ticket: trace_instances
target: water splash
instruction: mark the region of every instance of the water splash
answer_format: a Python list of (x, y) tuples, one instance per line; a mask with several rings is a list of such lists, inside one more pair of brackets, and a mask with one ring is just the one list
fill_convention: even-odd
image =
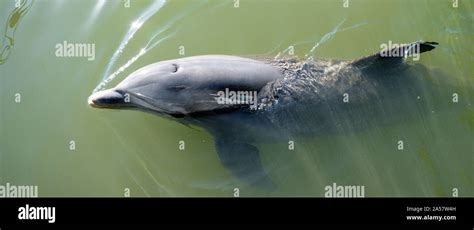
[[(295, 47), (299, 45), (305, 44), (309, 44), (314, 42), (312, 41), (302, 41), (292, 44), (282, 51), (277, 54), (274, 58), (275, 62), (276, 60), (280, 60), (285, 57), (284, 56), (284, 55), (288, 55), (291, 48), (291, 47)], [(281, 42), (280, 45), (273, 49), (274, 50), (270, 52), (272, 52), (279, 48), (281, 46)]]
[(176, 32), (173, 33), (164, 37), (153, 43), (150, 43), (154, 40), (153, 39), (143, 48), (133, 57), (106, 78), (101, 82), (97, 85), (97, 86), (93, 91), (93, 93), (103, 90), (104, 87), (126, 69), (135, 62), (142, 56), (152, 49), (157, 45), (163, 41), (175, 35)]
[(116, 62), (117, 60), (121, 55), (123, 51), (135, 34), (148, 19), (155, 14), (165, 5), (166, 1), (162, 0), (163, 1), (155, 1), (139, 18), (134, 21), (124, 37), (115, 53), (113, 55), (109, 63), (108, 64), (104, 75), (108, 75), (110, 72), (112, 67)]
[[(339, 32), (341, 32), (357, 28), (365, 25), (369, 23), (365, 22), (362, 22), (346, 28), (339, 29), (344, 23), (347, 19), (344, 19), (339, 23), (329, 32), (324, 35), (323, 36), (319, 41), (314, 44), (305, 56), (306, 61), (312, 61), (314, 58), (316, 49), (328, 41), (332, 38)], [(277, 54), (274, 58), (275, 61), (279, 60), (288, 54), (289, 50), (293, 47), (300, 45), (306, 44), (313, 43), (313, 41), (300, 41), (289, 46), (282, 51)]]
[[(117, 59), (118, 59), (128, 43), (133, 37), (138, 30), (142, 27), (144, 23), (160, 9), (165, 5), (165, 1), (159, 1), (163, 4), (158, 5), (150, 6), (152, 7), (143, 14), (140, 18), (132, 23), (131, 27), (117, 50), (114, 54), (106, 69), (103, 80), (96, 86), (92, 93), (94, 93), (104, 89), (104, 87), (114, 79), (121, 73), (145, 54), (152, 49), (162, 42), (174, 36), (177, 32), (177, 30), (173, 31), (169, 34), (161, 38), (159, 36), (170, 29), (177, 21), (188, 15), (199, 7), (204, 4), (199, 4), (192, 8), (185, 10), (180, 14), (177, 15), (168, 22), (164, 27), (159, 30), (154, 34), (146, 45), (133, 57), (111, 74), (109, 74), (112, 66), (116, 63)], [(150, 9), (155, 9), (151, 12)]]
[(113, 66), (121, 55), (131, 39), (133, 38), (137, 31), (141, 28), (143, 24), (147, 21), (154, 15), (165, 5), (166, 1), (162, 0), (163, 1), (156, 1), (137, 19), (132, 23), (124, 38), (122, 40), (118, 48), (113, 55), (106, 68), (103, 79), (96, 87), (93, 91), (93, 93), (101, 90), (120, 73), (124, 71), (127, 68), (140, 57), (145, 54), (146, 51), (142, 48), (139, 53), (125, 64), (113, 73), (109, 74)]
[(102, 11), (103, 7), (105, 6), (106, 0), (96, 0), (96, 3), (93, 8), (90, 15), (87, 20), (85, 24), (84, 22), (84, 28), (90, 28), (92, 24), (96, 21), (96, 19), (101, 11)]
[(312, 61), (314, 58), (316, 49), (321, 45), (325, 43), (332, 38), (339, 32), (340, 32), (356, 28), (367, 24), (367, 22), (363, 22), (352, 26), (341, 29), (339, 29), (344, 23), (346, 20), (346, 18), (344, 18), (333, 30), (327, 33), (310, 49), (308, 54), (305, 55), (305, 59), (308, 61)]
[(15, 33), (20, 21), (26, 14), (33, 5), (33, 0), (21, 0), (19, 5), (12, 11), (8, 18), (3, 36), (3, 40), (0, 53), (0, 65), (4, 64), (7, 60), (14, 46), (14, 41)]

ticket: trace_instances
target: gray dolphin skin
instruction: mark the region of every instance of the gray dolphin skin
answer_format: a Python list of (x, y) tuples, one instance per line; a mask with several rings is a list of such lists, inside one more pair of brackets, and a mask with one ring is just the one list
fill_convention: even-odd
[[(413, 112), (407, 113), (406, 108), (419, 108), (414, 113), (428, 112), (428, 105), (409, 106), (419, 102), (415, 98), (426, 90), (426, 81), (427, 69), (421, 65), (406, 63), (404, 55), (388, 56), (381, 52), (369, 56), (349, 61), (319, 60), (300, 60), (292, 58), (261, 60), (233, 56), (215, 55), (197, 56), (158, 62), (144, 67), (134, 72), (114, 88), (98, 92), (90, 96), (88, 100), (89, 105), (96, 108), (129, 109), (153, 113), (187, 125), (192, 125), (201, 127), (213, 135), (217, 152), (222, 163), (232, 174), (249, 184), (264, 188), (275, 188), (274, 184), (267, 174), (260, 160), (259, 151), (254, 145), (260, 142), (287, 141), (299, 136), (324, 135), (331, 133), (341, 133), (408, 120)], [(408, 50), (417, 49), (418, 54), (434, 49), (439, 43), (420, 41), (393, 48), (399, 55)]]

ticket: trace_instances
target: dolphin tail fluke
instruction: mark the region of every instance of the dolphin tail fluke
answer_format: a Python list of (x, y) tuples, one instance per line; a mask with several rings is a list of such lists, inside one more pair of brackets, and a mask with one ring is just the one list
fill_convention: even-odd
[(440, 44), (436, 42), (429, 42), (419, 41), (408, 44), (398, 45), (394, 45), (383, 50), (375, 54), (360, 58), (350, 62), (352, 65), (363, 69), (369, 67), (376, 67), (389, 68), (392, 66), (397, 66), (397, 64), (402, 63), (405, 58), (410, 57), (415, 57), (420, 54), (434, 49)]
[(230, 170), (233, 175), (251, 185), (267, 190), (273, 190), (277, 187), (275, 185), (268, 176), (261, 163), (257, 148), (254, 146), (247, 143), (243, 143), (225, 139), (217, 138), (215, 143), (220, 160), (226, 168)]

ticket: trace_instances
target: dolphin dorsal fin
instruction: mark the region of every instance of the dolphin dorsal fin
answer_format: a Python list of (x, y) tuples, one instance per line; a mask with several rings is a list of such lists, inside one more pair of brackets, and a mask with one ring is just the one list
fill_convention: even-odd
[(432, 50), (440, 44), (436, 42), (429, 42), (419, 41), (414, 43), (405, 44), (383, 50), (377, 53), (351, 61), (349, 64), (362, 69), (369, 68), (373, 66), (381, 67), (386, 68), (390, 68), (391, 66), (395, 66), (403, 61), (407, 57), (418, 55), (425, 52)]

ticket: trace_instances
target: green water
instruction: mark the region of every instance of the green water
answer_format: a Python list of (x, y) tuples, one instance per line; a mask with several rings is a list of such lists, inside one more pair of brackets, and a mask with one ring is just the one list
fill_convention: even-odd
[[(324, 186), (333, 184), (365, 186), (365, 196), (452, 196), (454, 188), (459, 191), (459, 196), (474, 196), (474, 74), (473, 62), (474, 48), (474, 1), (460, 1), (457, 8), (446, 0), (384, 0), (350, 0), (347, 9), (340, 0), (285, 0), (271, 1), (241, 0), (237, 8), (234, 1), (191, 1), (180, 0), (164, 2), (132, 0), (128, 9), (124, 1), (62, 0), (35, 0), (27, 12), (9, 19), (15, 8), (15, 0), (0, 0), (0, 25), (5, 27), (2, 48), (10, 47), (9, 54), (3, 53), (0, 71), (0, 184), (38, 185), (39, 196), (123, 196), (128, 188), (131, 196), (233, 196), (235, 187), (240, 189), (240, 196), (324, 196)], [(258, 55), (274, 56), (294, 44), (296, 55), (303, 57), (320, 41), (313, 53), (317, 58), (351, 59), (377, 52), (381, 44), (390, 41), (401, 43), (417, 40), (438, 41), (441, 45), (435, 50), (422, 56), (420, 63), (443, 74), (444, 79), (432, 79), (434, 86), (451, 89), (432, 103), (443, 105), (443, 110), (435, 111), (425, 119), (404, 122), (392, 126), (339, 135), (326, 135), (299, 139), (294, 152), (282, 151), (287, 143), (263, 143), (258, 145), (262, 160), (278, 189), (274, 191), (263, 191), (247, 185), (233, 177), (221, 164), (214, 149), (213, 138), (203, 129), (186, 127), (170, 120), (145, 113), (91, 109), (87, 104), (87, 98), (102, 80), (132, 60), (105, 88), (112, 87), (136, 69), (157, 61), (175, 58), (186, 56), (205, 54)], [(95, 44), (95, 60), (89, 61), (83, 57), (55, 57), (56, 44), (64, 42)], [(397, 140), (404, 140), (404, 150), (397, 150)], [(459, 103), (452, 103), (452, 92), (459, 95)], [(186, 150), (179, 150), (179, 141), (185, 141)], [(133, 61), (144, 47), (146, 52)], [(15, 35), (9, 40), (4, 35)]]

